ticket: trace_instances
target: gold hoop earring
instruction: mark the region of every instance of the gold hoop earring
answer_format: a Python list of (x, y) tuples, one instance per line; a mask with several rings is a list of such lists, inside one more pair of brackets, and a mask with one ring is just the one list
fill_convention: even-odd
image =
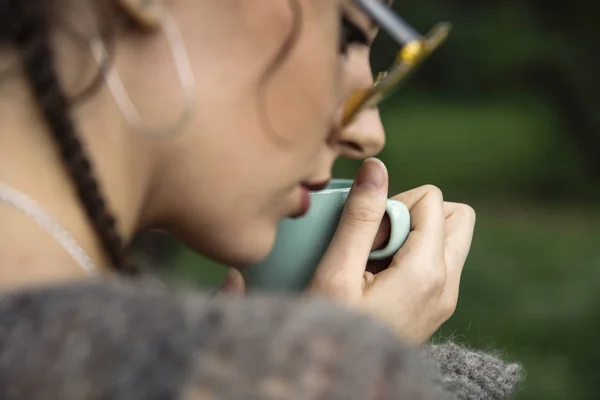
[(117, 71), (111, 63), (107, 63), (108, 52), (101, 38), (95, 38), (90, 45), (92, 54), (103, 70), (103, 74), (108, 87), (120, 111), (129, 124), (136, 130), (145, 135), (157, 138), (171, 137), (183, 131), (188, 124), (196, 110), (196, 86), (195, 77), (192, 70), (191, 62), (180, 31), (173, 17), (163, 8), (156, 16), (157, 24), (165, 34), (174, 60), (180, 84), (186, 99), (186, 105), (181, 115), (175, 122), (162, 127), (154, 127), (146, 125), (130, 98)]

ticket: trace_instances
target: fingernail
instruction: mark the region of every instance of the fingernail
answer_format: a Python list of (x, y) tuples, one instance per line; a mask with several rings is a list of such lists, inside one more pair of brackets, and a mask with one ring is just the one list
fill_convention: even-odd
[(373, 190), (380, 190), (384, 187), (386, 179), (385, 167), (383, 166), (382, 162), (374, 158), (370, 158), (365, 161), (360, 169), (356, 178), (356, 185), (362, 189)]

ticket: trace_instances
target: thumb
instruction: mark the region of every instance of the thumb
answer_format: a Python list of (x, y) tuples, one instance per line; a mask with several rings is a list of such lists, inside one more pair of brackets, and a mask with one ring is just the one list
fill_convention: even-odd
[(223, 283), (221, 286), (220, 290), (225, 293), (232, 294), (241, 295), (245, 293), (245, 282), (243, 276), (240, 271), (234, 268), (229, 268), (227, 274)]
[(386, 206), (388, 182), (388, 175), (384, 164), (379, 160), (372, 158), (364, 162), (349, 193), (338, 227), (333, 239), (316, 272), (316, 280), (325, 283), (323, 279), (343, 277), (344, 281), (360, 288), (370, 252), (384, 215)]

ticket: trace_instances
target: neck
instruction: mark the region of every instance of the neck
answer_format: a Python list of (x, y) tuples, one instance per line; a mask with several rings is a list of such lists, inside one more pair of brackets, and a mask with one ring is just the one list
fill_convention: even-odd
[[(30, 111), (36, 108), (34, 102), (22, 95), (25, 90), (15, 88), (14, 93), (0, 97), (0, 180), (31, 197), (68, 231), (89, 255), (102, 273), (110, 270), (109, 263), (98, 238), (78, 198), (73, 182), (64, 165), (51, 135), (47, 130), (45, 122)], [(94, 168), (95, 174), (101, 185), (102, 193), (118, 223), (118, 228), (125, 242), (129, 241), (142, 223), (142, 211), (148, 192), (150, 176), (149, 159), (138, 143), (133, 143), (132, 135), (123, 134), (123, 130), (105, 129), (107, 120), (113, 120), (110, 110), (99, 110), (98, 104), (91, 104), (78, 110), (78, 132)], [(0, 268), (0, 287), (34, 284), (42, 284), (86, 277), (85, 273), (63, 248), (31, 219), (6, 204), (0, 203)], [(102, 104), (102, 96), (100, 92), (92, 102)], [(102, 115), (102, 122), (98, 121), (98, 115)]]

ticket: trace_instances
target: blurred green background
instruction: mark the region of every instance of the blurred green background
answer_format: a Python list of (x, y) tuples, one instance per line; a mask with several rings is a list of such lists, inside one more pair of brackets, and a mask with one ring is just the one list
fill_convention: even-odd
[[(447, 200), (470, 203), (477, 211), (478, 219), (472, 251), (465, 269), (457, 313), (439, 331), (437, 339), (448, 337), (477, 348), (498, 350), (524, 364), (528, 375), (516, 399), (600, 399), (600, 343), (597, 337), (600, 326), (600, 183), (600, 85), (597, 17), (600, 13), (598, 1), (494, 0), (396, 1), (396, 9), (422, 33), (441, 20), (453, 22), (454, 30), (446, 44), (426, 62), (410, 82), (381, 108), (389, 142), (381, 158), (390, 170), (392, 194), (431, 182), (443, 190)], [(223, 276), (223, 268), (203, 259), (170, 240), (156, 235), (141, 238), (139, 246), (158, 261), (175, 264), (174, 274), (204, 286), (215, 286)], [(373, 47), (373, 66), (377, 69), (390, 63), (396, 50), (388, 38), (382, 36)], [(343, 161), (336, 166), (336, 177), (353, 177), (359, 164)]]

